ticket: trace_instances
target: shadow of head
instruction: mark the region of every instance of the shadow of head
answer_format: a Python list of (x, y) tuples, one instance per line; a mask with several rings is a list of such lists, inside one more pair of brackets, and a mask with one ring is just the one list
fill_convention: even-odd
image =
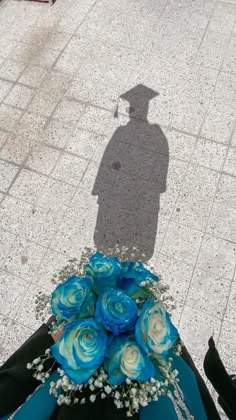
[[(129, 103), (128, 112), (130, 117), (139, 119), (143, 120), (147, 120), (149, 105), (150, 100), (159, 95), (159, 93), (149, 88), (142, 84), (139, 84), (125, 93), (119, 96), (123, 99)], [(113, 116), (118, 118), (118, 108)]]

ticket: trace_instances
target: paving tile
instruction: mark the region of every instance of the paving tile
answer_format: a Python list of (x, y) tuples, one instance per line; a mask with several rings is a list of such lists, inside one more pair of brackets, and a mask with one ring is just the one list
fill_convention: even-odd
[(163, 255), (159, 253), (154, 256), (152, 260), (153, 263), (158, 276), (170, 287), (169, 292), (172, 297), (177, 301), (177, 308), (179, 305), (179, 303), (183, 304), (187, 294), (190, 283), (193, 270), (193, 267)]
[[(49, 29), (49, 35), (47, 38), (46, 45), (47, 49), (62, 51), (70, 39), (71, 37), (71, 35), (56, 29), (55, 27), (54, 30)], [(39, 29), (39, 33), (41, 36), (42, 32), (41, 29)], [(38, 44), (38, 40), (37, 39), (36, 44)]]
[(64, 148), (67, 143), (72, 136), (75, 129), (75, 127), (69, 123), (64, 122), (66, 121), (50, 120), (48, 125), (46, 126), (44, 131), (42, 134), (42, 140), (46, 143), (55, 147), (62, 148)]
[(75, 101), (64, 99), (59, 104), (56, 109), (53, 115), (53, 118), (66, 121), (73, 124), (77, 123), (80, 118), (83, 114), (85, 110), (85, 105), (81, 103)]
[(168, 227), (161, 250), (162, 253), (166, 255), (177, 259), (178, 261), (194, 265), (199, 251), (202, 238), (202, 233), (185, 226), (179, 225), (173, 222), (171, 222)]
[(205, 35), (197, 55), (196, 62), (199, 65), (216, 69), (220, 69), (222, 63), (225, 55), (225, 51), (227, 47), (228, 38), (229, 38), (227, 33), (223, 34), (216, 31), (208, 30)]
[(200, 199), (196, 196), (184, 194), (180, 194), (180, 195), (175, 205), (175, 210), (173, 213), (172, 219), (177, 223), (179, 223), (201, 231), (205, 230), (207, 224), (210, 211), (210, 202)]
[(47, 119), (41, 115), (35, 114), (29, 112), (25, 112), (23, 116), (18, 123), (16, 127), (16, 134), (21, 135), (19, 136), (29, 138), (35, 141), (41, 140), (40, 139), (40, 134), (42, 131), (47, 121)]
[(35, 312), (36, 306), (36, 297), (39, 293), (40, 292), (47, 292), (40, 288), (32, 284), (31, 284), (26, 293), (23, 299), (20, 307), (17, 313), (17, 318), (18, 322), (19, 322), (31, 329), (36, 330), (43, 322), (47, 321), (50, 315), (50, 313), (49, 308), (45, 308), (42, 315), (37, 320), (36, 317), (36, 310)]
[(210, 235), (206, 234), (203, 239), (197, 263), (197, 266), (216, 275), (221, 276), (228, 279), (232, 279), (236, 263), (236, 247), (234, 243), (226, 241), (222, 239), (214, 237)]
[(194, 165), (190, 165), (186, 173), (182, 188), (182, 195), (185, 196), (192, 194), (196, 196), (200, 199), (207, 200), (213, 200), (217, 187), (218, 180), (219, 178), (219, 174), (211, 170), (198, 166)]
[(84, 102), (92, 104), (99, 107), (107, 109), (113, 111), (117, 104), (117, 101), (120, 95), (124, 92), (130, 87), (130, 82), (127, 87), (128, 88), (124, 88), (124, 83), (121, 83), (121, 87), (118, 83), (116, 84), (106, 84), (100, 80), (91, 80), (79, 77), (76, 77), (72, 82), (70, 87), (67, 93), (68, 97)]
[(22, 134), (18, 133), (14, 134), (11, 134), (3, 147), (0, 153), (0, 157), (4, 159), (12, 162), (18, 164), (22, 164), (25, 160), (29, 153), (34, 142), (31, 137), (26, 137)]
[(235, 126), (232, 134), (231, 143), (231, 145), (234, 147), (236, 147), (236, 128)]
[(233, 128), (234, 119), (232, 115), (225, 115), (220, 112), (213, 113), (209, 112), (206, 116), (201, 130), (201, 134), (202, 136), (220, 143), (229, 144), (230, 138)]
[(229, 322), (234, 323), (232, 324), (236, 325), (236, 315), (235, 311), (236, 299), (236, 282), (232, 282), (231, 288), (228, 301), (224, 319)]
[(60, 30), (69, 34), (74, 33), (74, 32), (83, 21), (87, 15), (94, 4), (94, 0), (86, 0), (86, 1), (79, 4), (80, 7), (77, 10), (76, 8), (72, 10), (73, 9), (67, 8), (67, 9), (66, 13), (64, 13), (62, 18), (59, 22), (59, 26)]
[[(76, 188), (68, 184), (53, 179), (49, 179), (47, 183), (43, 189), (39, 198), (37, 202), (37, 205), (46, 209), (57, 211), (59, 212), (62, 209), (66, 210), (66, 207), (70, 206), (70, 202), (75, 193)], [(69, 212), (70, 207), (68, 209)]]
[(235, 18), (235, 7), (233, 4), (227, 3), (219, 2), (216, 6), (210, 22), (209, 29), (212, 30), (216, 31), (220, 33), (230, 33), (233, 27)]
[(54, 67), (56, 71), (61, 71), (64, 73), (72, 74), (75, 73), (81, 63), (83, 58), (85, 58), (90, 51), (93, 46), (89, 37), (72, 37), (69, 43), (58, 59)]
[(223, 2), (231, 4), (236, 4), (236, 0), (220, 0)]
[[(201, 312), (206, 313), (217, 318), (222, 319), (224, 315), (229, 294), (230, 290), (231, 281), (219, 276), (214, 275), (200, 269), (196, 268), (194, 272), (192, 280), (189, 289), (187, 297), (186, 304), (187, 305)], [(210, 300), (208, 294), (210, 290), (211, 297)]]
[(8, 253), (4, 261), (2, 268), (8, 272), (27, 281), (32, 282), (33, 279), (37, 271), (37, 269), (45, 253), (46, 249), (37, 244), (29, 241), (23, 238), (18, 237), (15, 241), (14, 245)]
[(52, 171), (55, 166), (57, 161), (58, 161), (60, 155), (59, 151), (45, 145), (41, 144), (35, 144), (32, 148), (25, 164), (28, 167), (34, 170), (42, 173), (46, 175), (49, 175)]
[(0, 209), (0, 227), (15, 234), (19, 233), (21, 229), (23, 224), (27, 218), (31, 207), (29, 204), (6, 195), (6, 197), (1, 204)]
[(18, 172), (19, 168), (16, 166), (12, 164), (6, 162), (2, 160), (0, 160), (0, 190), (4, 192), (6, 192), (10, 187), (14, 179)]
[(93, 156), (97, 148), (102, 142), (103, 144), (104, 137), (95, 133), (82, 130), (78, 128), (75, 131), (67, 144), (66, 149), (67, 151), (82, 157), (86, 159), (91, 159)]
[(216, 203), (221, 204), (227, 206), (236, 208), (236, 178), (231, 176), (222, 174), (219, 183), (216, 196)]
[(235, 343), (236, 329), (236, 325), (225, 321), (223, 323), (218, 345), (218, 350), (223, 362), (227, 367), (231, 369), (230, 374), (234, 374), (236, 367), (236, 350)]
[(49, 117), (53, 111), (63, 95), (66, 91), (68, 86), (69, 81), (67, 77), (63, 75), (52, 72), (48, 74), (48, 75), (44, 81), (43, 85), (38, 90), (36, 95), (33, 100), (30, 104), (28, 109), (32, 112)]
[(5, 132), (0, 130), (0, 150), (4, 144), (7, 140), (8, 136), (9, 138), (9, 133)]
[(106, 128), (112, 117), (110, 112), (92, 106), (88, 106), (85, 111), (80, 120), (79, 119), (78, 127), (82, 128), (82, 129), (95, 132), (99, 134), (103, 134)]
[(11, 89), (13, 85), (13, 84), (7, 81), (3, 80), (0, 79), (0, 102), (2, 102), (8, 94)]
[(92, 48), (90, 53), (82, 62), (76, 72), (76, 77), (80, 78), (83, 80), (89, 80), (95, 82), (100, 82), (100, 84), (108, 85), (114, 85), (118, 84), (125, 87), (127, 82), (131, 82), (133, 74), (133, 70), (140, 62), (140, 55), (132, 49), (122, 47), (117, 45), (115, 46), (108, 42), (96, 43), (94, 47)]
[[(115, 147), (110, 149), (111, 155), (111, 159), (109, 163), (109, 157), (107, 152), (103, 159), (105, 163), (109, 164), (114, 158), (120, 162), (123, 169), (125, 173), (127, 173), (132, 177), (139, 177), (146, 180), (150, 179), (152, 172), (158, 163), (156, 163), (158, 156), (150, 151), (148, 151), (139, 147), (133, 146), (132, 145), (127, 147), (121, 144), (120, 149), (121, 153), (116, 153)], [(165, 162), (162, 166), (163, 172), (159, 179), (161, 183), (165, 183)]]
[(0, 129), (6, 130), (9, 131), (13, 130), (16, 125), (16, 124), (22, 115), (22, 111), (19, 110), (11, 107), (4, 104), (0, 104)]
[(70, 184), (75, 186), (79, 185), (79, 184), (88, 164), (89, 163), (85, 160), (76, 156), (71, 155), (64, 153), (60, 158), (52, 174), (52, 176), (59, 180), (64, 181)]
[(34, 282), (36, 281), (37, 285), (52, 292), (54, 290), (55, 286), (56, 285), (51, 282), (52, 276), (65, 266), (67, 265), (69, 257), (68, 256), (64, 254), (60, 254), (57, 252), (50, 249), (48, 250), (47, 250), (42, 261), (35, 274), (33, 281)]
[(96, 197), (91, 195), (89, 192), (85, 191), (78, 190), (70, 204), (66, 212), (66, 216), (75, 220), (83, 218), (86, 213), (88, 217), (92, 219), (96, 218), (97, 212), (97, 199)]
[[(109, 144), (110, 140), (110, 138), (105, 136), (100, 135), (99, 141), (95, 150), (92, 157), (92, 161), (99, 163), (102, 161), (103, 156), (106, 149)], [(96, 136), (96, 133), (95, 134)]]
[[(11, 317), (15, 316), (18, 309), (26, 291), (28, 287), (28, 283), (21, 279), (11, 274), (4, 271), (0, 270), (0, 276), (1, 294), (0, 298), (1, 312), (2, 315)], [(6, 289), (5, 284), (9, 285)]]
[(55, 29), (55, 28), (58, 23), (60, 19), (60, 10), (59, 6), (55, 5), (58, 9), (57, 8), (57, 13), (53, 14), (51, 14), (49, 10), (45, 13), (41, 14), (35, 23), (35, 27), (40, 28), (44, 28), (45, 26), (48, 28)]
[(75, 257), (79, 259), (81, 255), (82, 251), (85, 247), (94, 247), (93, 238), (92, 240), (96, 221), (92, 221), (93, 223), (85, 217), (81, 219), (77, 219), (76, 224), (74, 219), (70, 219), (64, 216), (60, 225), (60, 229), (58, 231), (51, 244), (51, 249), (52, 249), (69, 257)]
[(27, 202), (31, 204), (34, 204), (41, 192), (46, 182), (47, 178), (44, 176), (31, 171), (26, 169), (22, 169), (14, 183), (10, 189), (10, 194), (17, 198)]
[(5, 100), (5, 104), (23, 109), (27, 108), (29, 104), (35, 93), (35, 91), (34, 90), (24, 86), (20, 85), (15, 85), (12, 89), (10, 93), (8, 95)]
[[(175, 95), (173, 103), (174, 109), (171, 124), (172, 127), (190, 132), (190, 133), (197, 134), (201, 126), (211, 98), (212, 92), (213, 92), (217, 77), (217, 71), (210, 69), (196, 66), (191, 68), (191, 72), (186, 75), (186, 79), (179, 95)], [(179, 84), (179, 88), (181, 89), (181, 84)]]
[(2, 361), (2, 354), (3, 350), (2, 343), (5, 338), (6, 334), (8, 331), (9, 327), (11, 323), (11, 320), (8, 318), (1, 315), (0, 318), (0, 364)]
[(169, 150), (169, 156), (173, 158), (182, 159), (188, 161), (189, 161), (193, 152), (196, 141), (196, 137), (187, 135), (176, 131), (174, 130), (170, 130), (166, 133)]
[(203, 360), (205, 355), (208, 348), (208, 341), (213, 334), (216, 341), (217, 341), (219, 335), (221, 323), (219, 319), (214, 316), (211, 316), (201, 311), (199, 311), (188, 306), (185, 306), (181, 318), (180, 325), (181, 337), (186, 344), (187, 348), (191, 355), (195, 356)]
[[(124, 183), (122, 193), (123, 198), (124, 196), (124, 203), (131, 199), (133, 202), (138, 199), (140, 203), (139, 206), (140, 210), (154, 215), (154, 217), (158, 214), (158, 218), (162, 217), (169, 218), (172, 213), (178, 196), (178, 192), (172, 188), (168, 188), (163, 194), (157, 182), (152, 182), (148, 181), (147, 183), (143, 182), (143, 184), (136, 179), (132, 181), (134, 185), (130, 192)], [(129, 189), (132, 184), (129, 180)], [(142, 187), (143, 191), (140, 191)]]
[(28, 66), (24, 71), (19, 80), (19, 82), (34, 88), (39, 87), (42, 83), (47, 74), (47, 70), (43, 68), (35, 66)]
[(19, 61), (15, 61), (11, 59), (7, 59), (1, 67), (0, 70), (0, 77), (14, 82), (17, 81), (24, 70), (25, 68), (25, 64)]
[(171, 319), (174, 325), (178, 328), (179, 328), (181, 316), (183, 308), (183, 305), (178, 302), (176, 304), (176, 308), (174, 309), (172, 309), (171, 314)]
[[(219, 120), (225, 125), (223, 126), (228, 126), (231, 119), (234, 115), (235, 105), (234, 107), (235, 101), (236, 77), (236, 75), (231, 74), (222, 72), (219, 75), (214, 91), (211, 98), (208, 111), (212, 114), (217, 115), (217, 119), (221, 119)], [(219, 126), (220, 124), (217, 122)]]
[(236, 209), (224, 206), (218, 204), (214, 204), (210, 217), (207, 228), (207, 232), (213, 236), (217, 236), (221, 238), (226, 240), (236, 242)]
[(7, 40), (7, 41), (3, 38), (2, 37), (0, 44), (0, 56), (4, 58), (6, 58), (15, 50), (16, 44), (15, 42), (11, 40)]
[(30, 104), (28, 108), (30, 112), (37, 113), (48, 118), (49, 117), (50, 117), (54, 110), (57, 104), (57, 100), (50, 97), (43, 93), (39, 91), (38, 92)]
[(227, 152), (227, 146), (225, 145), (203, 139), (198, 139), (195, 149), (193, 153), (191, 161), (195, 164), (201, 165), (207, 167), (211, 169), (221, 171), (224, 163)]
[(46, 47), (39, 52), (39, 53), (32, 57), (32, 62), (31, 60), (30, 64), (48, 69), (51, 69), (60, 55), (60, 51), (59, 50), (51, 49), (47, 47)]
[(236, 56), (235, 52), (236, 46), (236, 34), (234, 34), (227, 49), (226, 48), (226, 53), (223, 64), (222, 69), (223, 71), (230, 72), (236, 74)]
[(236, 148), (229, 148), (228, 151), (227, 156), (223, 169), (223, 171), (233, 176), (236, 176)]
[(175, 159), (169, 159), (168, 156), (162, 155), (157, 155), (156, 160), (154, 166), (150, 168), (151, 172), (152, 172), (151, 177), (151, 181), (153, 181), (163, 185), (162, 191), (165, 192), (166, 189), (173, 191), (179, 191), (186, 175), (186, 172), (188, 167), (188, 163)]
[(3, 262), (11, 247), (15, 241), (15, 235), (8, 232), (2, 229), (0, 229), (0, 267), (1, 267)]
[(35, 207), (29, 214), (26, 221), (22, 226), (21, 235), (45, 247), (48, 247), (52, 239), (56, 232), (61, 219), (61, 213), (54, 211), (37, 207)]
[[(91, 161), (88, 165), (86, 170), (84, 174), (80, 184), (80, 188), (93, 194), (94, 187), (96, 178), (99, 170), (99, 164)], [(104, 184), (105, 186), (105, 181)]]
[(15, 321), (11, 321), (9, 325), (7, 333), (4, 342), (3, 342), (1, 355), (0, 355), (2, 363), (6, 361), (11, 355), (13, 353), (26, 341), (33, 332), (32, 330), (26, 327), (21, 324), (16, 323)]

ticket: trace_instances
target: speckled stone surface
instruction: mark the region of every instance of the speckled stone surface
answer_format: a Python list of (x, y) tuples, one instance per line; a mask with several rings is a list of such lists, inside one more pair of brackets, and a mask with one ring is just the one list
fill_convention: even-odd
[[(0, 285), (0, 361), (5, 360), (44, 319), (35, 319), (35, 298), (39, 292), (52, 291), (50, 279), (54, 271), (64, 265), (68, 257), (79, 257), (85, 246), (108, 247), (117, 243), (140, 247), (169, 285), (177, 304), (173, 317), (187, 346), (201, 370), (208, 339), (213, 334), (228, 369), (236, 374), (236, 273), (236, 33), (236, 2), (232, 0), (75, 0), (57, 0), (53, 7), (43, 3), (7, 0), (0, 4)], [(119, 98), (130, 90), (130, 95)]]

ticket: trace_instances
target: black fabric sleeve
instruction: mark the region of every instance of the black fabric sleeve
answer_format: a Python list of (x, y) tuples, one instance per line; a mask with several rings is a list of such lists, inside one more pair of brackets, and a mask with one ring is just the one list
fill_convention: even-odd
[(220, 417), (215, 405), (215, 404), (203, 379), (193, 361), (191, 357), (186, 348), (187, 347), (183, 347), (182, 350), (181, 355), (182, 357), (192, 370), (194, 372), (198, 385), (202, 400), (208, 420), (220, 420)]
[[(119, 409), (115, 406), (112, 398), (107, 398), (103, 400), (99, 397), (97, 399), (94, 403), (89, 402), (89, 395), (93, 392), (88, 391), (83, 393), (82, 397), (87, 397), (87, 402), (83, 405), (77, 404), (73, 406), (65, 406), (57, 407), (52, 416), (49, 420), (76, 420), (80, 419), (85, 420), (95, 420), (93, 419), (102, 420), (127, 420), (126, 409)], [(139, 414), (134, 414), (130, 420), (139, 420)]]
[[(32, 370), (27, 369), (26, 365), (34, 359), (43, 354), (47, 348), (51, 347), (54, 343), (52, 337), (48, 333), (48, 326), (44, 323), (1, 367), (0, 368), (0, 417), (7, 415), (17, 409), (25, 400), (39, 385), (39, 381), (35, 380), (32, 375)], [(52, 358), (48, 363), (47, 368), (49, 369), (54, 362)]]
[(219, 395), (219, 402), (222, 407), (227, 414), (228, 418), (232, 420), (236, 420), (236, 384), (227, 372), (221, 360), (218, 352), (215, 346), (212, 336), (209, 342), (209, 348), (204, 360), (204, 368), (206, 375)]

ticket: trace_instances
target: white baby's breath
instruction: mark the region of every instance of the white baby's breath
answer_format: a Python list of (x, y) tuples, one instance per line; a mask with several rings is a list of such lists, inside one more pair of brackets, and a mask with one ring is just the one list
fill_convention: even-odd
[(96, 396), (97, 395), (94, 394), (90, 395), (90, 400), (92, 403), (95, 402), (96, 398)]

